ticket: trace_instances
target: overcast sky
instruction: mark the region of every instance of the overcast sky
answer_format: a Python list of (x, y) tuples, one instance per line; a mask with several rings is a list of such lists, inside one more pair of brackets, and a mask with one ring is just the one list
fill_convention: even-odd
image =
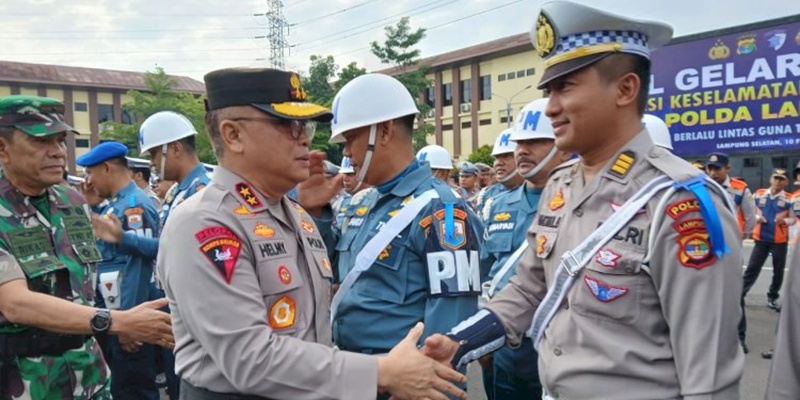
[[(186, 75), (200, 80), (207, 71), (232, 66), (269, 66), (268, 23), (263, 15), (267, 10), (268, 0), (68, 0), (0, 0), (0, 13), (4, 26), (0, 36), (0, 59), (4, 60), (137, 71), (148, 71), (159, 65), (171, 74)], [(393, 25), (403, 16), (410, 16), (412, 26), (429, 28), (429, 32), (419, 47), (425, 57), (528, 31), (543, 1), (536, 0), (284, 0), (284, 15), (289, 26), (286, 38), (292, 49), (286, 50), (286, 68), (301, 71), (308, 67), (310, 54), (333, 55), (338, 65), (344, 66), (353, 61), (372, 70), (384, 67), (368, 50), (372, 40), (383, 41), (385, 25)], [(800, 13), (800, 0), (578, 0), (584, 4), (635, 17), (663, 21), (673, 25), (678, 36), (771, 19)]]

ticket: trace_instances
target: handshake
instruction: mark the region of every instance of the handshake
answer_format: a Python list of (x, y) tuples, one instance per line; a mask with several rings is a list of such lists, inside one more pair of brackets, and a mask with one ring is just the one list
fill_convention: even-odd
[(462, 399), (467, 399), (466, 393), (452, 383), (466, 383), (466, 377), (453, 369), (451, 365), (452, 360), (460, 346), (457, 342), (441, 334), (435, 334), (427, 338), (421, 350), (416, 347), (422, 335), (424, 326), (419, 322), (415, 327), (411, 329), (405, 338), (399, 343), (385, 356), (378, 359), (378, 390), (382, 393), (390, 393), (395, 400), (416, 399), (447, 400), (446, 394), (452, 395)]

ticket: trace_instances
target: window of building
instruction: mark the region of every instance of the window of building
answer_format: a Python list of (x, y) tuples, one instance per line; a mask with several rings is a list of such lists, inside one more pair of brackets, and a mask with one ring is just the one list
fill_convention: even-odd
[(101, 123), (109, 121), (114, 121), (113, 114), (113, 105), (103, 104), (98, 104), (98, 123)]
[(516, 72), (516, 77), (519, 78), (524, 77), (525, 75), (525, 71), (523, 70), (521, 70)]
[(500, 123), (503, 124), (508, 123), (508, 122), (510, 118), (506, 116), (504, 116), (500, 118)]
[(479, 94), (480, 100), (487, 100), (491, 99), (491, 94), (492, 90), (491, 85), (491, 76), (488, 75), (480, 77), (480, 92)]
[(461, 123), (461, 127), (462, 129), (466, 129), (471, 128), (471, 121), (466, 121)]
[(75, 146), (78, 148), (89, 148), (89, 139), (76, 139), (75, 142)]
[(747, 168), (760, 167), (760, 158), (744, 158), (743, 166)]
[(526, 76), (531, 76), (535, 74), (535, 68), (530, 68), (525, 71)]
[(87, 103), (81, 102), (78, 102), (74, 103), (74, 110), (77, 112), (86, 112), (88, 109)]
[(788, 157), (772, 157), (772, 162), (773, 168), (780, 168), (787, 169), (788, 167)]
[(508, 80), (514, 79), (515, 77), (515, 73), (513, 72), (511, 72), (506, 75)]
[(443, 98), (443, 104), (444, 106), (448, 106), (452, 105), (452, 83), (447, 83), (442, 86)]
[(501, 74), (499, 75), (498, 76), (498, 81), (501, 82), (506, 80), (506, 76), (505, 74)]
[(425, 89), (425, 101), (428, 106), (433, 107), (435, 106), (435, 91), (433, 87), (429, 87)]
[(445, 131), (451, 131), (453, 129), (453, 125), (451, 124), (446, 124), (442, 125), (442, 130)]
[(481, 126), (490, 125), (492, 124), (492, 120), (490, 119), (483, 119), (479, 120), (479, 125)]
[(460, 100), (462, 104), (471, 102), (471, 79), (467, 79), (460, 82)]

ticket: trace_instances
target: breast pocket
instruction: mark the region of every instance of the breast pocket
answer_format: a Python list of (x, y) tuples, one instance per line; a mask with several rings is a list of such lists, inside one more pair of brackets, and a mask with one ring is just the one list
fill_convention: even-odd
[(298, 289), (302, 287), (304, 280), (299, 270), (290, 257), (281, 259), (260, 261), (257, 265), (259, 281), (265, 305), (267, 309), (267, 319), (271, 328), (281, 334), (290, 334), (301, 328), (302, 320), (299, 314), (298, 303), (301, 299)]
[(487, 233), (486, 240), (484, 244), (485, 247), (488, 252), (494, 254), (511, 252), (513, 237), (513, 230), (509, 229), (492, 229), (498, 224), (490, 224), (487, 228)]
[(650, 278), (641, 268), (644, 257), (644, 250), (633, 250), (627, 247), (620, 247), (606, 246), (595, 255), (576, 280), (569, 296), (570, 304), (576, 313), (595, 320), (610, 321), (625, 324), (631, 324), (637, 319), (642, 307), (640, 303), (642, 294)]
[(371, 267), (360, 276), (357, 292), (364, 296), (385, 301), (396, 304), (401, 304), (405, 301), (408, 269), (406, 265), (409, 252), (405, 240), (395, 238), (383, 249)]

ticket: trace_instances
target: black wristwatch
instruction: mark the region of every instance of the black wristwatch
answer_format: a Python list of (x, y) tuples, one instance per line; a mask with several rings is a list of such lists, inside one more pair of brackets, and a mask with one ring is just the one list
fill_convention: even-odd
[(97, 335), (107, 334), (112, 322), (111, 319), (111, 315), (109, 309), (98, 309), (92, 318), (90, 323), (93, 333)]

